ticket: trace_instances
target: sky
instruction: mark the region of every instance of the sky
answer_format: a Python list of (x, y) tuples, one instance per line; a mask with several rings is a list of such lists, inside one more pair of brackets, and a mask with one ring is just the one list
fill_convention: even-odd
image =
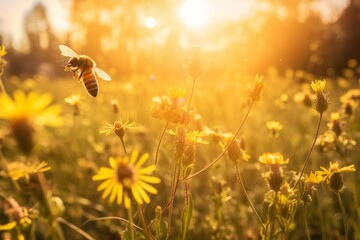
[[(72, 0), (0, 0), (1, 11), (0, 12), (0, 34), (5, 35), (8, 40), (16, 47), (21, 46), (24, 39), (23, 25), (24, 17), (29, 11), (31, 11), (35, 4), (40, 2), (44, 4), (48, 11), (49, 20), (53, 27), (60, 36), (64, 32), (68, 25), (68, 21), (69, 15), (67, 10), (71, 1)], [(264, 8), (266, 10), (267, 6), (255, 3), (256, 0), (184, 0), (184, 2), (207, 2), (210, 6), (209, 13), (212, 19), (236, 19), (250, 17), (253, 12), (252, 9), (256, 7), (259, 8)], [(331, 16), (338, 16), (347, 5), (350, 0), (314, 0), (314, 6), (322, 11), (324, 21), (331, 21)], [(205, 12), (200, 10), (200, 13)]]

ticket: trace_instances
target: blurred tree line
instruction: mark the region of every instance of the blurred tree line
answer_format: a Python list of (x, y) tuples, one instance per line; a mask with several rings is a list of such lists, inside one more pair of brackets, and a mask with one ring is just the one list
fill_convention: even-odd
[[(304, 2), (299, 0), (290, 1), (284, 0), (261, 0), (286, 9), (286, 16), (270, 11), (257, 13), (254, 18), (245, 21), (216, 23), (206, 30), (187, 30), (180, 21), (176, 13), (182, 1), (178, 0), (174, 1), (159, 0), (155, 2), (148, 2), (140, 0), (86, 0), (80, 1), (72, 0), (70, 12), (70, 28), (66, 34), (60, 38), (50, 24), (46, 8), (40, 3), (36, 4), (31, 11), (27, 13), (24, 23), (24, 30), (27, 36), (28, 52), (18, 52), (9, 45), (7, 58), (9, 62), (7, 74), (35, 74), (39, 72), (57, 75), (62, 72), (61, 63), (56, 62), (62, 58), (58, 49), (58, 44), (67, 44), (79, 53), (84, 53), (96, 59), (98, 65), (111, 74), (150, 73), (176, 74), (180, 72), (192, 45), (201, 45), (205, 47), (210, 71), (215, 74), (227, 71), (238, 71), (245, 70), (258, 73), (272, 66), (282, 70), (289, 68), (302, 69), (324, 75), (330, 67), (336, 73), (340, 73), (350, 59), (360, 60), (360, 0), (352, 0), (336, 21), (329, 24), (324, 24), (317, 12), (309, 12), (306, 18), (300, 18), (299, 6)], [(154, 29), (145, 27), (146, 17), (154, 17), (158, 23)]]

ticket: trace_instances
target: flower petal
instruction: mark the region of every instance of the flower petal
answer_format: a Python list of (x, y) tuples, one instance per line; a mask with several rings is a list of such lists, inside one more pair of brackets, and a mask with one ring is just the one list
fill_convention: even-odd
[(161, 179), (160, 181), (160, 178), (153, 176), (144, 175), (140, 175), (139, 178), (139, 179), (144, 181), (145, 182), (155, 184), (160, 183)]
[(136, 164), (135, 166), (138, 168), (140, 168), (145, 162), (149, 157), (149, 153), (146, 153), (142, 155), (139, 160)]
[(150, 166), (140, 169), (136, 172), (139, 172), (137, 173), (141, 175), (143, 174), (147, 174), (151, 173), (155, 171), (156, 167), (155, 165), (150, 165)]
[(158, 193), (157, 189), (150, 185), (140, 180), (139, 179), (138, 183), (144, 190), (148, 192), (153, 194), (157, 194)]

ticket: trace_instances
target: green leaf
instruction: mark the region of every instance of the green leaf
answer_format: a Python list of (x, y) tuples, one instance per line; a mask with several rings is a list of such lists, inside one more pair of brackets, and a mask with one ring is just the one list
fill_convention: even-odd
[(183, 166), (181, 169), (180, 180), (184, 180), (185, 179), (189, 176), (193, 169), (194, 165), (195, 164), (191, 164), (187, 166)]
[(186, 234), (188, 230), (191, 219), (192, 218), (193, 204), (192, 198), (190, 193), (188, 193), (187, 198), (186, 204), (183, 210), (182, 215), (182, 232), (183, 230), (182, 240), (185, 240), (186, 238)]
[(165, 240), (167, 238), (168, 226), (166, 222), (162, 220), (158, 221), (159, 220), (154, 220), (156, 221), (155, 225), (156, 223), (156, 240)]

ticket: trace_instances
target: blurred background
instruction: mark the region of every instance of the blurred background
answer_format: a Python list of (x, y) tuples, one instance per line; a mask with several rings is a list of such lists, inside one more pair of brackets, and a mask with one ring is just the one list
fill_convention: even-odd
[(71, 0), (15, 0), (9, 1), (1, 0), (0, 23), (0, 43), (5, 44), (8, 51), (7, 59), (9, 63), (6, 73), (10, 75), (32, 75), (36, 73), (51, 75), (62, 73), (61, 63), (55, 62), (62, 59), (58, 48), (58, 44), (66, 44), (81, 54), (86, 54), (93, 57), (101, 68), (113, 75), (138, 73), (145, 74), (162, 74), (175, 73), (181, 69), (189, 50), (193, 46), (199, 45), (205, 48), (210, 73), (215, 75), (227, 71), (231, 72), (246, 71), (253, 73), (261, 73), (271, 66), (283, 71), (289, 68), (300, 69), (319, 75), (338, 75), (346, 67), (349, 59), (360, 60), (360, 0), (354, 0), (218, 0), (160, 0), (156, 1), (142, 0), (85, 0), (81, 1)]

